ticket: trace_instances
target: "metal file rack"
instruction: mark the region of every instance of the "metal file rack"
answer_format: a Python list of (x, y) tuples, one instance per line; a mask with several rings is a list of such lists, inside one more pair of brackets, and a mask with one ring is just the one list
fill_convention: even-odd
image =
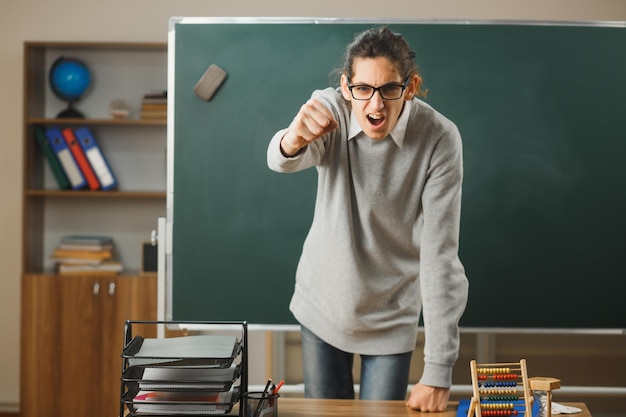
[[(242, 398), (248, 387), (248, 349), (247, 322), (205, 321), (201, 322), (159, 321), (126, 321), (123, 346), (120, 397), (120, 417), (173, 416), (185, 416), (234, 415), (234, 405), (239, 404), (237, 413), (241, 417), (243, 410)], [(144, 338), (141, 334), (133, 334), (133, 325), (146, 329), (145, 325), (174, 325), (179, 328), (190, 326), (208, 329), (181, 336), (166, 338)], [(235, 336), (226, 334), (236, 328)]]

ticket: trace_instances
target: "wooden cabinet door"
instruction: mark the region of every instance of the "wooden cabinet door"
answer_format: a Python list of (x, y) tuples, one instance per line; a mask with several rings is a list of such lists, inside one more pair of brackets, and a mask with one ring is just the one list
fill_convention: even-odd
[[(102, 386), (103, 400), (101, 417), (118, 416), (120, 404), (122, 362), (121, 357), (124, 341), (124, 325), (126, 320), (156, 320), (157, 284), (156, 277), (121, 276), (108, 281), (106, 295), (104, 295), (102, 328), (103, 334)], [(156, 326), (148, 326), (140, 333), (145, 337), (156, 337)]]
[(55, 390), (59, 385), (59, 370), (57, 366), (60, 353), (60, 347), (58, 343), (61, 326), (60, 318), (61, 302), (56, 276), (40, 274), (23, 275), (22, 281), (21, 308), (21, 354), (20, 407), (21, 417), (47, 417), (59, 414), (63, 406)]
[(74, 415), (88, 415), (92, 417), (102, 417), (103, 399), (101, 394), (104, 383), (102, 372), (102, 363), (106, 360), (103, 356), (103, 339), (102, 335), (103, 317), (102, 312), (106, 294), (106, 279), (96, 276), (88, 276), (60, 275), (58, 279), (62, 305), (59, 319), (62, 327), (59, 344), (60, 349), (58, 362), (60, 382), (56, 392), (63, 403), (63, 415), (69, 410)]

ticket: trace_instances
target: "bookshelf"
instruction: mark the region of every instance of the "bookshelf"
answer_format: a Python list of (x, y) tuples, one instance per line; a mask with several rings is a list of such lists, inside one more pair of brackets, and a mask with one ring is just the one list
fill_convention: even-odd
[[(126, 320), (156, 320), (156, 276), (140, 275), (142, 244), (157, 226), (157, 218), (165, 216), (167, 123), (165, 119), (140, 119), (141, 99), (146, 93), (167, 88), (167, 44), (138, 42), (64, 42), (30, 41), (24, 43), (23, 148), (22, 298), (21, 337), (21, 417), (56, 417), (66, 413), (67, 404), (72, 404), (75, 412), (100, 416), (113, 415), (119, 402), (119, 354), (123, 341), (122, 327)], [(91, 130), (117, 179), (119, 185), (113, 190), (61, 190), (34, 135), (35, 128), (51, 126), (76, 128), (87, 127)], [(117, 255), (125, 267), (121, 275), (74, 274), (70, 276), (56, 274), (51, 254), (64, 235), (106, 235), (114, 238)], [(56, 115), (68, 105), (55, 96), (48, 84), (48, 70), (59, 56), (79, 58), (87, 64), (92, 75), (92, 87), (74, 106), (85, 115), (84, 119), (57, 119)], [(113, 119), (109, 114), (109, 104), (116, 99), (125, 100), (131, 113), (127, 119)]]
[[(151, 230), (156, 228), (157, 218), (165, 215), (166, 120), (162, 119), (140, 119), (140, 112), (142, 96), (150, 91), (165, 90), (167, 83), (167, 45), (163, 43), (32, 42), (26, 42), (24, 46), (24, 112), (23, 129), (24, 179), (23, 272), (28, 273), (52, 272), (54, 264), (47, 258), (63, 234), (110, 234), (115, 240), (121, 260), (129, 272), (140, 270), (141, 242), (149, 238)], [(60, 190), (42, 153), (34, 139), (35, 126), (90, 127), (119, 182), (118, 188), (110, 191)], [(85, 119), (57, 119), (56, 115), (67, 105), (54, 95), (48, 83), (48, 70), (58, 56), (78, 57), (89, 66), (93, 81), (88, 93), (74, 105), (85, 115)], [(131, 113), (127, 119), (113, 119), (108, 113), (110, 101), (121, 99), (127, 103)]]

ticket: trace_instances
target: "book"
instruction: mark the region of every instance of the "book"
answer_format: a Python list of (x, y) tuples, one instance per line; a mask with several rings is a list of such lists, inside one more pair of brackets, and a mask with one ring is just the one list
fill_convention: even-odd
[(141, 113), (141, 118), (144, 119), (166, 119), (167, 117), (167, 112), (166, 110), (162, 111), (146, 111), (142, 110)]
[(87, 273), (118, 274), (123, 271), (123, 266), (119, 260), (106, 260), (96, 264), (76, 264), (60, 263), (58, 266), (58, 272), (63, 274), (80, 273)]
[(84, 251), (88, 252), (111, 251), (113, 250), (113, 244), (95, 245), (71, 244), (60, 243), (57, 247), (57, 249), (72, 251)]
[(88, 235), (67, 235), (62, 237), (60, 242), (61, 244), (84, 245), (113, 245), (113, 240), (110, 236)]
[(34, 131), (35, 138), (39, 145), (45, 157), (58, 185), (59, 189), (69, 189), (71, 186), (63, 168), (54, 151), (45, 133), (45, 129), (40, 126), (35, 126)]
[(161, 91), (155, 91), (148, 93), (145, 94), (142, 99), (142, 103), (167, 103), (167, 93), (166, 89)]
[[(57, 273), (64, 275), (84, 275), (89, 274), (87, 275), (109, 276), (113, 276), (118, 275), (121, 273), (118, 271), (94, 270), (88, 269), (71, 270), (67, 271), (65, 270), (59, 269)], [(61, 267), (62, 269), (62, 264)]]
[(142, 110), (166, 110), (167, 108), (167, 103), (143, 103), (141, 107)]
[(72, 188), (76, 190), (84, 188), (87, 184), (84, 177), (69, 148), (60, 129), (57, 127), (52, 126), (47, 128), (45, 132), (50, 144), (63, 168)]
[(74, 132), (79, 144), (92, 167), (99, 181), (102, 190), (109, 190), (115, 188), (118, 183), (116, 178), (109, 164), (95, 138), (91, 131), (88, 127), (82, 127), (75, 130)]
[(88, 185), (91, 190), (98, 190), (100, 187), (100, 183), (95, 173), (82, 148), (79, 144), (71, 128), (66, 128), (62, 130), (63, 136), (79, 167)]
[(100, 261), (112, 258), (113, 254), (111, 250), (95, 251), (69, 250), (66, 250), (57, 248), (53, 252), (52, 259), (62, 259), (66, 258), (71, 259), (77, 259), (96, 260)]
[(72, 258), (66, 257), (60, 258), (52, 257), (50, 258), (56, 261), (57, 266), (62, 264), (67, 265), (98, 265), (105, 261), (101, 259), (79, 258)]

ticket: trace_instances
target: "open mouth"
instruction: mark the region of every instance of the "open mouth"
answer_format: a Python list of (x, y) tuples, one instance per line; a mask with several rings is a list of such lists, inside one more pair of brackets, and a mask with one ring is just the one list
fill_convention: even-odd
[(384, 122), (385, 118), (383, 115), (379, 115), (369, 114), (367, 117), (369, 122), (373, 125), (375, 126), (379, 126), (380, 125)]

